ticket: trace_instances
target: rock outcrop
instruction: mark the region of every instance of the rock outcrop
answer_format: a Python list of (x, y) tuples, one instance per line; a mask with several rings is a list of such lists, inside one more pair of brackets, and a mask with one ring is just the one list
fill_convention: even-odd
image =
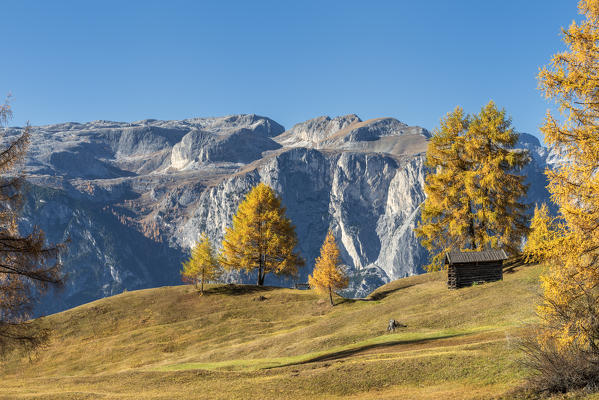
[[(424, 128), (409, 126), (390, 117), (362, 121), (355, 115), (332, 118), (321, 117), (296, 125), (288, 131), (270, 119), (254, 115), (238, 115), (218, 118), (197, 118), (179, 121), (146, 120), (130, 123), (98, 121), (83, 124), (71, 123), (33, 127), (31, 146), (26, 165), (29, 183), (22, 223), (24, 231), (36, 224), (46, 231), (50, 241), (57, 242), (70, 238), (69, 250), (63, 257), (69, 280), (58, 301), (46, 301), (37, 312), (53, 312), (125, 290), (179, 283), (179, 265), (202, 230), (218, 245), (241, 199), (258, 182), (266, 182), (281, 195), (288, 214), (294, 222), (299, 239), (299, 249), (307, 263), (296, 278), (267, 277), (267, 284), (287, 285), (306, 281), (327, 231), (332, 229), (340, 246), (342, 257), (351, 276), (351, 285), (346, 294), (352, 296), (364, 296), (378, 286), (393, 279), (419, 273), (428, 256), (416, 240), (413, 230), (419, 218), (419, 207), (424, 198), (424, 155), (429, 134)], [(531, 201), (547, 198), (542, 173), (550, 157), (534, 137), (522, 134), (520, 146), (531, 151), (534, 161), (525, 172), (531, 184)], [(253, 277), (231, 273), (226, 279), (253, 282)], [(4, 143), (21, 132), (21, 128), (9, 128)]]

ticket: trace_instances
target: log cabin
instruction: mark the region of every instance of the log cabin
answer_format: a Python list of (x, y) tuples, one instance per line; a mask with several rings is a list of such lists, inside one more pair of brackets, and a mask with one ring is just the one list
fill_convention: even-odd
[(503, 279), (503, 261), (508, 258), (505, 250), (488, 250), (486, 251), (473, 251), (469, 252), (453, 251), (447, 253), (445, 259), (445, 264), (448, 265), (448, 287), (452, 289), (457, 289), (479, 283), (496, 281)]

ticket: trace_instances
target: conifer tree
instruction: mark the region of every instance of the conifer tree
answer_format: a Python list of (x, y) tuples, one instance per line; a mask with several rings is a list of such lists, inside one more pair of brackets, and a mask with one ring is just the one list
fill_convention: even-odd
[(548, 251), (556, 245), (557, 241), (561, 240), (564, 234), (565, 228), (558, 218), (550, 215), (546, 204), (542, 204), (540, 207), (536, 205), (530, 227), (530, 229), (523, 252), (527, 263), (534, 263), (543, 261), (546, 258)]
[(310, 287), (321, 293), (328, 293), (331, 306), (334, 306), (332, 295), (335, 292), (348, 286), (349, 281), (343, 270), (340, 268), (341, 262), (339, 249), (334, 238), (332, 231), (329, 231), (321, 248), (320, 256), (316, 259), (316, 263), (312, 275), (309, 276), (308, 280)]
[(440, 127), (435, 129), (428, 145), (426, 157), (426, 165), (431, 172), (426, 176), (424, 190), (427, 197), (421, 208), (421, 221), (416, 229), (416, 233), (424, 247), (428, 249), (432, 256), (431, 262), (426, 268), (431, 271), (442, 267), (445, 253), (453, 248), (475, 247), (474, 234), (474, 222), (470, 203), (465, 191), (464, 173), (471, 168), (471, 164), (465, 153), (464, 141), (470, 122), (470, 117), (464, 114), (463, 108), (457, 107), (452, 113), (448, 113), (441, 121)]
[(553, 170), (548, 171), (549, 183), (548, 187), (553, 202), (557, 204), (563, 225), (560, 235), (555, 235), (543, 245), (540, 255), (548, 262), (549, 269), (542, 278), (543, 296), (544, 301), (539, 311), (544, 323), (544, 328), (539, 338), (545, 344), (555, 344), (564, 354), (571, 353), (576, 349), (589, 356), (593, 365), (599, 363), (599, 98), (599, 0), (583, 0), (578, 3), (579, 12), (586, 18), (579, 23), (573, 22), (563, 34), (566, 50), (553, 56), (549, 65), (541, 69), (539, 76), (540, 88), (547, 98), (556, 101), (560, 114), (557, 118), (548, 110), (545, 122), (541, 129), (549, 148), (563, 157), (565, 162)]
[(240, 205), (233, 219), (232, 227), (227, 228), (222, 245), (221, 264), (229, 269), (242, 269), (250, 272), (256, 269), (257, 275), (257, 285), (263, 286), (266, 274), (272, 273), (279, 275), (296, 275), (298, 267), (304, 265), (304, 261), (299, 254), (294, 251), (297, 244), (295, 229), (290, 219), (285, 216), (285, 209), (281, 204), (281, 200), (271, 188), (261, 182), (251, 190)]
[(528, 223), (527, 206), (523, 201), (528, 189), (524, 182), (525, 177), (518, 173), (530, 160), (527, 150), (514, 149), (519, 136), (511, 126), (511, 119), (506, 116), (505, 110), (498, 110), (492, 100), (477, 114), (473, 115), (464, 143), (472, 167), (465, 172), (466, 192), (471, 201), (475, 224), (475, 249), (504, 249), (510, 255), (519, 254), (522, 241), (528, 232)]
[[(36, 227), (29, 234), (24, 236), (19, 232), (18, 219), (22, 197), (23, 179), (17, 168), (22, 163), (29, 145), (30, 129), (26, 127), (21, 135), (9, 139), (7, 146), (0, 150), (0, 321), (0, 355), (16, 347), (31, 350), (43, 343), (48, 337), (49, 331), (39, 327), (39, 323), (29, 321), (32, 309), (41, 294), (51, 287), (60, 287), (64, 281), (59, 255), (60, 250), (64, 248), (64, 244), (53, 246), (46, 246), (44, 232)], [(6, 125), (12, 114), (8, 103), (0, 104), (0, 130)]]
[(415, 232), (431, 255), (431, 262), (426, 268), (431, 271), (442, 267), (445, 254), (452, 249), (471, 250), (496, 249), (501, 248), (513, 255), (518, 253), (521, 241), (527, 232), (526, 204), (521, 203), (528, 189), (524, 184), (524, 177), (517, 173), (530, 160), (526, 151), (513, 148), (518, 139), (504, 110), (498, 110), (492, 100), (474, 116), (465, 115), (460, 106), (441, 120), (440, 128), (435, 130), (428, 146), (426, 165), (430, 171), (425, 180), (426, 199), (422, 207), (421, 220)]
[(182, 279), (187, 282), (192, 282), (197, 287), (200, 283), (200, 294), (204, 295), (204, 283), (217, 280), (221, 276), (222, 272), (210, 241), (206, 234), (202, 233), (199, 240), (192, 249), (191, 257), (183, 263), (183, 268), (181, 272)]

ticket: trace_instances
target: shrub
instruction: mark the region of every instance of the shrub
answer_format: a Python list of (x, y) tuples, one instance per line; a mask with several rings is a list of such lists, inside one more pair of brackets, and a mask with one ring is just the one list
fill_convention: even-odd
[(599, 358), (596, 353), (585, 349), (575, 344), (564, 347), (558, 347), (554, 340), (547, 340), (541, 346), (537, 336), (530, 336), (522, 340), (521, 346), (526, 356), (522, 362), (532, 372), (528, 379), (529, 389), (537, 393), (564, 393), (584, 389), (588, 391), (597, 391), (599, 387)]

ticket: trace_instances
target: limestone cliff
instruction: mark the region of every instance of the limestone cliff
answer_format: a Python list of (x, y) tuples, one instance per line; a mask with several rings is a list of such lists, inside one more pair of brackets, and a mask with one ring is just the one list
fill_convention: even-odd
[[(57, 302), (45, 302), (39, 312), (52, 312), (100, 297), (119, 293), (123, 290), (178, 283), (180, 264), (200, 232), (205, 230), (217, 246), (240, 201), (253, 185), (261, 181), (273, 187), (281, 196), (298, 234), (299, 250), (307, 262), (297, 278), (291, 279), (268, 277), (267, 284), (291, 285), (294, 281), (305, 282), (327, 231), (332, 228), (340, 246), (343, 260), (353, 278), (346, 295), (363, 296), (389, 280), (420, 273), (427, 256), (412, 233), (419, 216), (419, 206), (423, 200), (424, 154), (429, 133), (424, 128), (409, 126), (391, 117), (362, 121), (354, 114), (335, 118), (321, 117), (296, 125), (287, 131), (269, 118), (248, 115), (168, 121), (147, 120), (130, 123), (98, 121), (83, 124), (67, 123), (32, 128), (32, 144), (26, 163), (29, 185), (22, 223), (25, 230), (36, 224), (46, 231), (50, 240), (56, 242), (70, 238), (69, 250), (63, 257), (70, 281)], [(549, 156), (534, 137), (524, 134), (520, 145), (531, 150), (535, 162), (525, 171), (532, 185), (531, 201), (546, 198), (542, 173)], [(10, 128), (3, 139), (6, 144), (21, 128)], [(254, 282), (251, 276), (229, 275), (227, 279)]]

